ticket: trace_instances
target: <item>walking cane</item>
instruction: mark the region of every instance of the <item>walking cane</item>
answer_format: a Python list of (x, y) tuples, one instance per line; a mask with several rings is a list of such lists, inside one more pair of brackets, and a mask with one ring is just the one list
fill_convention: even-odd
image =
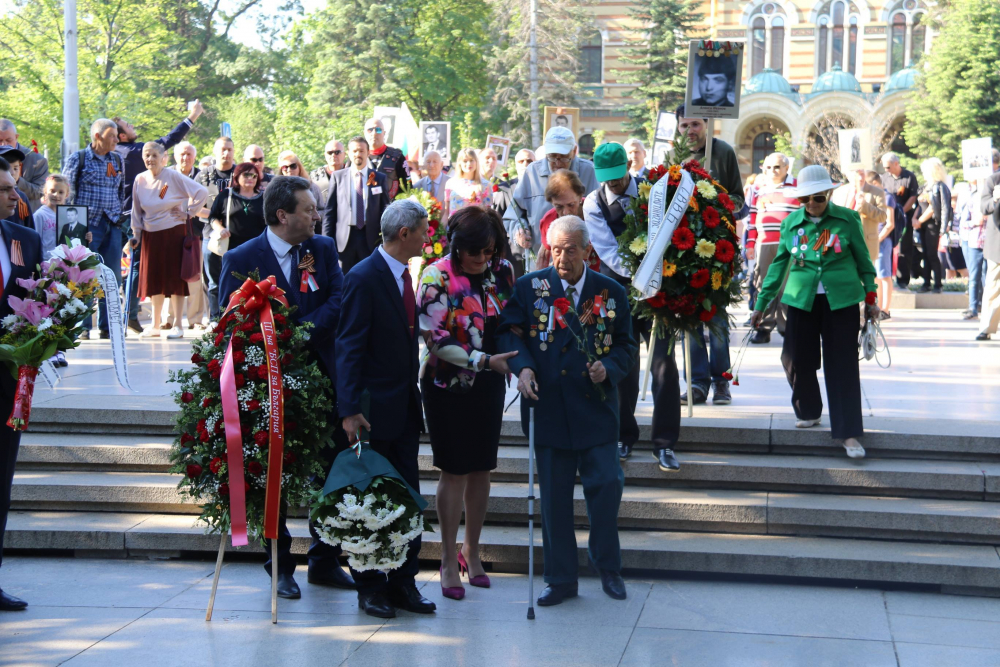
[(535, 620), (533, 588), (534, 560), (534, 523), (533, 519), (534, 513), (534, 479), (533, 472), (534, 450), (534, 408), (529, 408), (529, 445), (528, 478), (529, 483), (528, 494), (529, 543), (528, 586), (528, 603), (527, 620)]

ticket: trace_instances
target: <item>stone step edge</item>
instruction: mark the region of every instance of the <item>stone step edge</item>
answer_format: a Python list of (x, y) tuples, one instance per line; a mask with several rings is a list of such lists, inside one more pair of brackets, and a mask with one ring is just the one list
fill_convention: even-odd
[[(937, 545), (920, 542), (883, 542), (875, 540), (707, 533), (624, 531), (620, 531), (624, 569), (713, 574), (735, 574), (803, 579), (833, 579), (874, 583), (936, 585), (1000, 593), (1000, 552), (996, 547), (957, 545)], [(142, 523), (124, 530), (91, 530), (32, 525), (31, 512), (12, 512), (7, 532), (7, 549), (25, 552), (44, 550), (73, 550), (88, 555), (174, 556), (217, 553), (220, 536), (206, 533), (197, 526), (142, 529)], [(527, 571), (527, 527), (485, 527), (481, 539), (483, 560), (498, 570)], [(288, 523), (293, 536), (292, 552), (304, 556), (310, 542), (304, 520), (293, 520)], [(440, 532), (426, 532), (423, 537), (422, 560), (440, 558)], [(586, 566), (588, 531), (576, 530), (580, 566)], [(229, 544), (226, 552), (263, 553), (254, 545), (235, 549)], [(540, 527), (536, 525), (536, 564), (542, 560)]]

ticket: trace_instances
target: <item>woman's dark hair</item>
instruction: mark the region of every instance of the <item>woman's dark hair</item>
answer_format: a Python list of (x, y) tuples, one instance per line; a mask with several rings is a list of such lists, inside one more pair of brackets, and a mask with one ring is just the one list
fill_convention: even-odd
[(501, 260), (505, 259), (506, 233), (499, 215), (495, 210), (483, 208), (479, 206), (469, 206), (458, 211), (449, 217), (447, 234), (452, 260), (452, 267), (457, 274), (461, 274), (461, 253), (477, 252), (494, 246), (494, 253), (488, 268), (493, 272), (499, 268)]
[(260, 172), (254, 164), (250, 162), (244, 162), (236, 165), (234, 169), (231, 183), (231, 187), (238, 192), (240, 188), (239, 178), (243, 173), (254, 172), (257, 177), (253, 192), (259, 193), (262, 185), (262, 177)]

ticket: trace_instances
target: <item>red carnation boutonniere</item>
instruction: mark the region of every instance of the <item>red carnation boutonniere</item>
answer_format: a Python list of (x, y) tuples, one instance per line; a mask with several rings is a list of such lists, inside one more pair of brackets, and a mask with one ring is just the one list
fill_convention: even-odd
[(570, 301), (566, 298), (562, 297), (556, 299), (553, 304), (556, 309), (560, 314), (564, 315), (568, 312), (571, 307)]
[(493, 184), (492, 189), (492, 190), (494, 193), (499, 191), (499, 188), (497, 184)]

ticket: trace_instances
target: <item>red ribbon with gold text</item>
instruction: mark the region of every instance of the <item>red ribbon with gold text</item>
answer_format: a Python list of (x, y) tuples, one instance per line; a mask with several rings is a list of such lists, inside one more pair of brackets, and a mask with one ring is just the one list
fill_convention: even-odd
[[(283, 385), (270, 298), (288, 307), (283, 290), (277, 288), (274, 275), (259, 282), (249, 279), (233, 294), (219, 325), (224, 326), (231, 313), (239, 308), (249, 315), (259, 311), (261, 332), (264, 340), (267, 361), (270, 402), (269, 421), (269, 444), (264, 523), (264, 538), (277, 539), (280, 508), (284, 432)], [(227, 460), (229, 471), (231, 529), (233, 546), (239, 546), (248, 544), (242, 442), (243, 438), (239, 415), (239, 407), (232, 354), (232, 337), (230, 337), (221, 371), (220, 388), (227, 447)]]

